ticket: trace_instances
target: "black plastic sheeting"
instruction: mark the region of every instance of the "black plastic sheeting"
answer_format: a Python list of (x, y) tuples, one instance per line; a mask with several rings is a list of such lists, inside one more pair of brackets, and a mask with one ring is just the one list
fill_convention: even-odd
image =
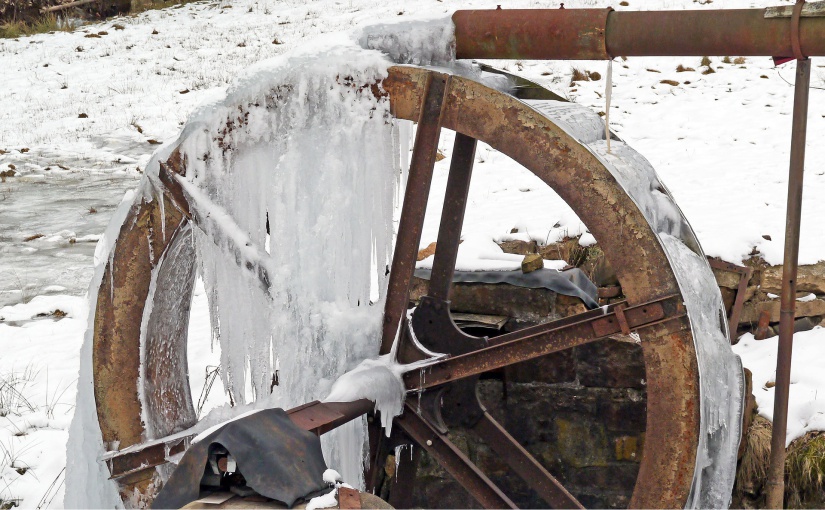
[[(457, 283), (507, 284), (527, 288), (544, 288), (560, 294), (580, 298), (589, 309), (594, 309), (598, 307), (598, 289), (582, 270), (576, 268), (560, 271), (544, 268), (527, 273), (523, 273), (519, 270), (509, 271), (455, 271), (452, 282)], [(415, 269), (415, 276), (421, 279), (430, 280), (431, 269)]]
[(280, 501), (291, 507), (297, 500), (327, 487), (322, 476), (327, 467), (324, 461), (319, 436), (300, 428), (291, 421), (283, 409), (267, 409), (227, 423), (189, 448), (174, 471), (152, 504), (152, 508), (179, 508), (199, 498), (201, 480), (207, 467), (210, 446), (217, 443), (224, 447), (234, 458), (249, 487), (264, 496)]

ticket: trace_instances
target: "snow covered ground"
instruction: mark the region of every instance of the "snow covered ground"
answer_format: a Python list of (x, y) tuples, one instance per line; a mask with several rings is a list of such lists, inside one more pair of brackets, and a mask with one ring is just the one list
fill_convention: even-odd
[[(377, 22), (447, 16), (457, 8), (495, 8), (496, 1), (425, 0), (414, 2), (236, 0), (232, 2), (200, 2), (86, 26), (74, 33), (47, 34), (16, 40), (0, 40), (0, 172), (14, 168), (17, 175), (0, 184), (0, 378), (0, 494), (0, 500), (21, 499), (21, 507), (61, 507), (67, 431), (73, 412), (80, 345), (88, 308), (83, 297), (91, 275), (94, 244), (126, 189), (134, 188), (156, 144), (173, 139), (195, 106), (224, 89), (246, 66), (308, 43), (319, 35)], [(694, 227), (706, 252), (736, 263), (756, 250), (771, 264), (781, 263), (792, 99), (793, 64), (775, 68), (769, 58), (747, 58), (741, 63), (726, 63), (712, 55), (713, 74), (704, 74), (698, 58), (632, 58), (613, 62), (611, 128), (651, 161)], [(541, 183), (498, 152), (479, 147), (464, 232), (468, 247), (514, 237), (545, 241), (586, 232), (586, 227)], [(825, 169), (820, 168), (825, 152), (825, 76), (825, 59), (814, 59), (811, 99), (800, 263), (812, 263), (825, 258), (825, 240), (818, 220), (825, 216)], [(818, 400), (818, 389), (825, 389), (825, 374), (815, 366), (824, 356), (825, 329), (797, 334), (788, 439), (825, 426), (825, 404)], [(606, 62), (524, 62), (492, 63), (545, 85), (597, 111), (604, 111), (605, 79), (569, 84), (572, 68), (605, 74)], [(735, 350), (754, 372), (754, 390), (762, 414), (771, 417), (774, 391), (764, 385), (774, 377), (776, 339), (757, 342), (746, 336)], [(210, 352), (204, 294), (197, 291), (190, 338), (203, 346), (193, 363), (193, 394), (200, 395), (207, 365), (216, 363), (217, 353)], [(448, 160), (438, 163), (422, 247), (435, 240)], [(720, 8), (719, 4), (702, 5), (691, 0), (637, 0), (617, 9), (673, 9)], [(726, 0), (724, 8), (759, 7), (790, 1)], [(502, 7), (557, 8), (556, 1), (513, 1)], [(593, 0), (570, 0), (565, 7), (602, 7), (609, 3)], [(439, 148), (449, 157), (452, 138), (446, 133)], [(221, 400), (219, 380), (212, 391), (212, 406)], [(677, 65), (696, 70), (677, 73)]]

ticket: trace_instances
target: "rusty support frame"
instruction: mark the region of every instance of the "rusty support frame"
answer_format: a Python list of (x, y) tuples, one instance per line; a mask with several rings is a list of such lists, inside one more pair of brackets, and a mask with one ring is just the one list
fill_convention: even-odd
[[(553, 323), (528, 328), (494, 338), (489, 341), (489, 346), (458, 356), (447, 358), (421, 369), (404, 374), (405, 387), (410, 391), (419, 391), (532, 359), (623, 333), (615, 306), (612, 312), (556, 327), (547, 327)], [(617, 308), (625, 315), (629, 332), (659, 326), (659, 333), (673, 333), (690, 327), (682, 318), (686, 316), (686, 311), (679, 295), (631, 307)]]
[(472, 430), (482, 437), (490, 448), (506, 463), (533, 489), (553, 508), (584, 508), (578, 500), (567, 491), (561, 483), (554, 477), (492, 417), (489, 413), (485, 412), (482, 418)]
[(788, 190), (779, 332), (773, 424), (771, 447), (771, 458), (767, 483), (767, 503), (770, 508), (782, 508), (784, 492), (785, 447), (793, 339), (793, 331), (796, 297), (796, 283), (799, 245), (807, 122), (811, 59), (802, 59), (797, 61), (792, 127), (792, 133)]
[(452, 17), (456, 28), (456, 56), (462, 59), (604, 60), (620, 56), (690, 56), (723, 55), (795, 57), (794, 45), (798, 44), (801, 52), (808, 56), (825, 56), (825, 17), (801, 17), (796, 40), (794, 25), (788, 17), (766, 17), (766, 9), (691, 10), (679, 11), (610, 11), (602, 9), (500, 9), (496, 10), (458, 10)]
[(396, 423), (417, 443), (423, 448), (462, 485), (479, 504), (486, 508), (494, 509), (509, 508), (519, 508), (451, 442), (447, 439), (446, 434), (442, 434), (416, 413), (415, 409), (408, 402), (402, 415), (396, 419)]
[(429, 295), (438, 300), (448, 301), (460, 242), (460, 238), (469, 190), (476, 148), (476, 140), (458, 132), (456, 136), (446, 188), (435, 253), (429, 285)]
[(739, 277), (735, 298), (728, 318), (729, 330), (729, 338), (732, 345), (738, 342), (736, 334), (742, 310), (744, 305), (747, 286), (753, 274), (753, 268), (746, 266), (741, 266), (717, 259), (708, 257), (708, 261), (711, 268), (737, 273)]
[[(184, 452), (197, 434), (184, 434), (153, 441), (119, 451), (107, 453), (103, 458), (107, 465), (112, 479), (121, 479), (166, 463), (169, 457)], [(352, 402), (311, 402), (286, 411), (289, 418), (300, 428), (321, 435), (373, 410), (374, 403), (365, 399)]]
[(441, 130), (442, 119), (447, 96), (449, 92), (450, 77), (446, 75), (429, 75), (427, 80), (420, 112), (409, 173), (391, 268), (391, 272), (394, 276), (389, 283), (385, 307), (380, 354), (390, 353), (402, 317), (406, 311), (410, 286), (415, 268), (416, 256), (421, 236)]
[[(382, 85), (389, 95), (391, 111), (395, 117), (407, 120), (423, 120), (431, 83), (444, 83), (438, 111), (438, 125), (486, 143), (517, 161), (554, 189), (576, 212), (600, 241), (611, 260), (619, 261), (615, 270), (630, 305), (660, 300), (678, 294), (679, 288), (660, 243), (641, 212), (628, 196), (620, 192), (614, 179), (601, 161), (568, 134), (543, 115), (517, 99), (465, 78), (414, 67), (392, 67)], [(631, 505), (645, 507), (682, 505), (687, 497), (696, 454), (698, 414), (698, 375), (692, 338), (686, 319), (677, 319), (674, 327), (663, 324), (640, 329), (647, 373), (648, 408), (647, 413), (648, 441), (661, 447), (647, 451), (643, 457)], [(131, 283), (103, 289), (99, 296), (114, 297), (99, 301), (96, 317), (124, 315), (124, 309), (114, 305), (138, 287)], [(117, 434), (131, 426), (141, 432), (140, 413), (124, 412), (109, 400), (99, 401), (99, 408), (118, 418), (113, 431)], [(95, 333), (95, 383), (107, 392), (124, 380), (98, 379), (101, 369), (99, 351), (107, 347)], [(586, 326), (595, 332), (594, 326), (612, 320), (614, 326), (602, 325), (604, 334), (617, 334), (622, 331), (615, 317), (597, 317), (605, 312), (601, 309), (583, 314), (592, 319)], [(400, 277), (398, 308), (388, 308), (389, 312), (397, 316), (405, 311), (407, 303), (404, 280), (405, 266), (390, 281)], [(124, 481), (124, 497), (137, 491), (150, 501), (152, 484), (161, 480), (157, 478), (142, 485)], [(125, 240), (145, 238), (145, 226), (128, 221)], [(169, 166), (174, 173), (185, 172), (185, 165), (176, 151)], [(132, 338), (114, 337), (119, 348), (132, 348)], [(132, 278), (138, 284), (151, 275), (148, 266)], [(404, 246), (414, 258), (418, 242), (408, 240)], [(629, 328), (635, 327), (633, 305), (626, 311)], [(136, 382), (121, 389), (130, 394), (136, 390)], [(146, 298), (144, 293), (135, 300), (141, 309)], [(404, 258), (408, 254), (396, 244), (396, 254)], [(422, 201), (404, 212), (426, 207)], [(410, 195), (426, 201), (426, 192)], [(663, 318), (678, 316), (666, 308)], [(641, 248), (647, 255), (641, 259), (635, 255)], [(120, 262), (115, 254), (115, 280)], [(136, 360), (126, 356), (121, 361), (130, 364)], [(577, 317), (563, 324), (573, 324), (584, 317)], [(179, 377), (185, 377), (185, 367), (180, 367)], [(185, 338), (173, 338), (170, 342), (185, 342)], [(616, 226), (621, 224), (620, 235), (615, 237)], [(171, 203), (168, 211), (181, 211)], [(104, 441), (118, 438), (104, 434)], [(159, 357), (154, 363), (168, 363)], [(422, 165), (428, 173), (432, 165)], [(424, 145), (435, 151), (432, 143)]]

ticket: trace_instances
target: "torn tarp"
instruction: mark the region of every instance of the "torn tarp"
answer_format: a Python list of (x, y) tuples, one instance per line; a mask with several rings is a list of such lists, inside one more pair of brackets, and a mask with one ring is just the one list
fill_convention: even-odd
[(291, 508), (297, 500), (327, 487), (322, 476), (327, 467), (323, 458), (319, 436), (295, 426), (283, 409), (266, 409), (227, 423), (189, 448), (153, 503), (152, 508), (179, 508), (199, 498), (201, 480), (207, 465), (210, 446), (218, 443), (231, 454), (248, 486), (259, 494), (284, 503)]
[[(475, 283), (496, 284), (503, 283), (526, 288), (544, 288), (563, 295), (577, 297), (582, 300), (588, 309), (598, 308), (598, 288), (585, 274), (581, 269), (576, 268), (560, 271), (553, 269), (545, 268), (523, 274), (520, 270), (510, 271), (455, 271), (452, 281), (456, 283)], [(425, 280), (430, 280), (431, 269), (415, 269), (415, 276)]]

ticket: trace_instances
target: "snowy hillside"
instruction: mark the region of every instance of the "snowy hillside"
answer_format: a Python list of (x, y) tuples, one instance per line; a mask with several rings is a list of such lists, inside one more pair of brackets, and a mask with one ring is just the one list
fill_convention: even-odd
[[(0, 185), (0, 501), (19, 500), (22, 507), (62, 507), (66, 440), (74, 409), (79, 353), (89, 309), (84, 296), (92, 276), (96, 243), (124, 194), (137, 185), (153, 151), (174, 139), (195, 107), (223, 92), (249, 65), (309, 44), (323, 35), (376, 23), (447, 17), (456, 9), (493, 8), (502, 0), (439, 0), (370, 2), (363, 0), (315, 1), (238, 0), (196, 3), (85, 26), (75, 32), (38, 35), (17, 40), (0, 39), (0, 172), (13, 171)], [(794, 63), (775, 67), (770, 59), (711, 55), (709, 66), (693, 58), (617, 58), (613, 64), (611, 128), (626, 142), (650, 160), (691, 223), (706, 253), (736, 263), (757, 253), (772, 265), (782, 262)], [(482, 145), (478, 152), (463, 233), (466, 248), (514, 238), (544, 242), (586, 233), (586, 228), (552, 191), (504, 156)], [(825, 214), (825, 145), (825, 59), (813, 59), (800, 264), (825, 260), (825, 241), (820, 224)], [(787, 439), (825, 428), (825, 402), (818, 400), (818, 389), (825, 389), (823, 373), (810, 365), (821, 359), (825, 330), (819, 327), (798, 336)], [(524, 76), (598, 112), (604, 111), (606, 62), (499, 62), (489, 64)], [(773, 380), (775, 340), (757, 342), (746, 336), (735, 350), (752, 370), (760, 413), (770, 418), (774, 393), (765, 384)], [(206, 383), (205, 367), (217, 365), (220, 353), (211, 349), (205, 297), (202, 288), (196, 290), (190, 340), (204, 347), (193, 356), (192, 388), (197, 398)], [(694, 9), (723, 7), (693, 0), (633, 0), (625, 7), (597, 0), (565, 1), (567, 8), (612, 6), (618, 9)], [(435, 241), (448, 161), (438, 163), (421, 247)], [(790, 0), (725, 0), (724, 8), (764, 7)], [(526, 1), (507, 2), (503, 8), (557, 8), (558, 2)], [(223, 402), (218, 379), (205, 409)], [(593, 80), (570, 83), (574, 69), (591, 74)], [(439, 147), (449, 157), (452, 137), (445, 133)]]

